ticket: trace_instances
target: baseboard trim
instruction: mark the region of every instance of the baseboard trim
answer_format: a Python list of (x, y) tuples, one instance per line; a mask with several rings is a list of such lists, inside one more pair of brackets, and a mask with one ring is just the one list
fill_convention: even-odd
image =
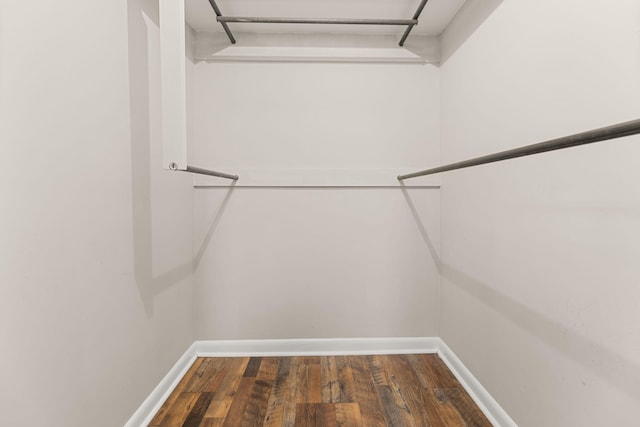
[(179, 382), (185, 375), (198, 356), (196, 350), (196, 343), (193, 343), (174, 365), (167, 374), (154, 389), (123, 427), (138, 427), (147, 426), (175, 388)]
[(471, 372), (447, 345), (444, 341), (438, 338), (440, 342), (438, 348), (438, 354), (478, 406), (483, 412), (494, 426), (507, 427), (517, 427), (517, 425), (509, 416), (506, 412), (474, 376)]
[(406, 338), (383, 338), (307, 339), (259, 340), (196, 341), (196, 350), (199, 356), (204, 357), (217, 356), (221, 357), (260, 356), (304, 356), (337, 355), (393, 354), (430, 353), (437, 353), (440, 338), (408, 337)]
[(400, 338), (293, 339), (273, 340), (241, 340), (195, 341), (162, 380), (131, 418), (123, 427), (142, 427), (148, 424), (197, 357), (233, 357), (288, 356), (350, 355), (438, 353), (493, 425), (503, 427), (518, 427), (515, 423), (447, 345), (438, 337), (405, 337)]

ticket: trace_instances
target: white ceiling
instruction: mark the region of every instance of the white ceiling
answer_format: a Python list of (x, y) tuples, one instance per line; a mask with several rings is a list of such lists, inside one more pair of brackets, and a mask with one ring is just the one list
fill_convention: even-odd
[[(216, 2), (224, 16), (277, 17), (302, 18), (345, 18), (384, 19), (411, 19), (421, 0), (217, 0)], [(402, 34), (406, 27), (394, 26), (273, 24), (250, 24), (228, 23), (232, 32), (282, 33), (338, 33), (361, 34)], [(443, 31), (466, 0), (429, 0), (422, 13), (418, 23), (411, 34), (430, 35), (438, 35)], [(189, 26), (200, 32), (221, 32), (222, 28), (218, 22), (208, 0), (186, 0), (186, 20)]]

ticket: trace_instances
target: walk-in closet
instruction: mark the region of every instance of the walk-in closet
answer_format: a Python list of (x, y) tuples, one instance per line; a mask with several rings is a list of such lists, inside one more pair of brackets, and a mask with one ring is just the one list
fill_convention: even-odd
[(66, 427), (263, 426), (632, 426), (640, 418), (640, 99), (640, 4), (639, 0), (593, 1), (563, 0), (206, 0), (16, 1), (0, 1), (0, 146), (4, 161), (0, 178), (0, 397), (1, 425)]

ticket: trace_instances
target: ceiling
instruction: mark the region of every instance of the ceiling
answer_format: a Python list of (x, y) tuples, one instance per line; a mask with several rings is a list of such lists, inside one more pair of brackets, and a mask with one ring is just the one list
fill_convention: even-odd
[[(216, 2), (224, 16), (307, 18), (346, 18), (379, 19), (411, 19), (418, 8), (420, 0), (217, 0)], [(395, 26), (286, 24), (256, 24), (228, 23), (232, 32), (276, 33), (326, 33), (361, 34), (402, 34), (406, 27)], [(466, 0), (429, 0), (421, 15), (418, 24), (413, 30), (411, 34), (428, 35), (438, 35), (443, 31)], [(208, 0), (186, 0), (186, 21), (189, 26), (199, 32), (219, 32), (223, 31)]]

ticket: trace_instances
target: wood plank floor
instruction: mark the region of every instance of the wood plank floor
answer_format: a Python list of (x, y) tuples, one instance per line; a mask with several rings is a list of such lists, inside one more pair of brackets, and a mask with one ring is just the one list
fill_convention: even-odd
[(382, 426), (492, 426), (437, 354), (413, 355), (220, 358), (198, 358), (151, 422), (149, 427), (177, 427), (312, 426), (324, 427), (353, 426), (371, 427)]

